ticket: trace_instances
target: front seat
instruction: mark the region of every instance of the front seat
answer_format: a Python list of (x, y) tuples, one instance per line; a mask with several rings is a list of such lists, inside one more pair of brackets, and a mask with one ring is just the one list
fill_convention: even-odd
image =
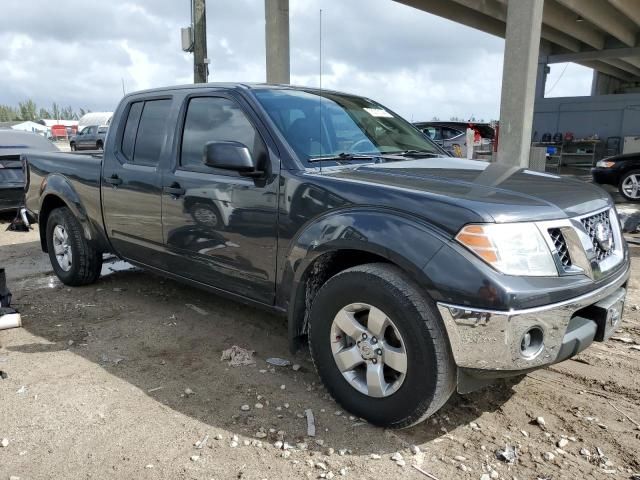
[(307, 118), (299, 118), (292, 123), (287, 132), (288, 140), (298, 155), (306, 159), (313, 155), (321, 154), (321, 140), (320, 123)]

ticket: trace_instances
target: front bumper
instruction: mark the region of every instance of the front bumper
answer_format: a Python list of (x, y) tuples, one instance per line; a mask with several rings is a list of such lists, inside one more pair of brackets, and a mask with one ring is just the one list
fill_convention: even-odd
[(617, 186), (620, 178), (620, 173), (616, 169), (610, 168), (595, 167), (591, 169), (591, 172), (594, 183), (612, 185)]
[[(598, 310), (624, 301), (625, 287), (629, 277), (629, 263), (621, 271), (604, 285), (588, 293), (562, 302), (524, 310), (494, 311), (442, 303), (437, 304), (446, 328), (455, 362), (459, 368), (480, 372), (494, 372), (496, 377), (513, 375), (569, 358), (588, 346), (593, 340), (604, 340), (613, 333), (620, 323), (619, 319), (612, 325), (607, 326)], [(522, 346), (523, 336), (531, 329), (536, 327), (543, 333), (542, 345), (537, 352), (523, 352)]]

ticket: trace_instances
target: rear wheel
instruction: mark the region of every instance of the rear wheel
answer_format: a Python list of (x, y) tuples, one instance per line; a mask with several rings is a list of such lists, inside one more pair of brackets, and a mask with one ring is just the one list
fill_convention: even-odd
[(47, 247), (51, 263), (55, 273), (64, 284), (72, 286), (86, 285), (95, 282), (100, 274), (102, 263), (102, 254), (94, 249), (87, 241), (82, 232), (81, 226), (79, 222), (67, 207), (61, 207), (52, 211), (48, 217), (46, 229), (46, 237)]
[(70, 142), (70, 147), (71, 151), (77, 151), (77, 147), (75, 143), (73, 141), (71, 144)]
[(619, 191), (624, 198), (631, 201), (640, 201), (640, 170), (633, 170), (624, 174), (621, 179), (619, 185)]
[(408, 427), (425, 419), (444, 405), (454, 391), (456, 369), (441, 320), (431, 300), (425, 297), (407, 275), (395, 266), (380, 263), (357, 266), (344, 271), (328, 280), (315, 297), (311, 308), (309, 337), (312, 357), (321, 378), (334, 398), (347, 410), (377, 425), (395, 428)]
[(102, 141), (98, 141), (96, 144), (97, 149), (102, 150), (103, 148), (103, 143)]

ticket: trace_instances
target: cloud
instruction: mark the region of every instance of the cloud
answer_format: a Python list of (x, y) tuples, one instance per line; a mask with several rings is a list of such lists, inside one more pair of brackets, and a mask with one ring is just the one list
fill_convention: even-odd
[[(498, 114), (502, 63), (503, 40), (388, 0), (290, 0), (292, 82), (317, 87), (319, 66), (319, 12), (322, 7), (323, 86), (368, 96), (413, 120), (458, 117), (496, 118)], [(121, 97), (123, 82), (127, 91), (191, 82), (193, 77), (193, 56), (180, 50), (180, 28), (190, 23), (190, 0), (111, 0), (107, 2), (29, 0), (5, 1), (0, 22), (0, 103), (14, 104), (29, 97), (46, 108), (53, 102), (96, 110), (113, 110)], [(208, 52), (212, 81), (262, 82), (265, 78), (264, 0), (220, 0), (207, 3)], [(590, 82), (590, 74), (571, 64), (551, 94), (585, 89)]]

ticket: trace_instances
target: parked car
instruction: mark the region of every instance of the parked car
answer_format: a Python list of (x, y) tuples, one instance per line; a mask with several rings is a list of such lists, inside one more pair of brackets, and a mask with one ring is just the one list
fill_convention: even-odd
[(331, 394), (346, 410), (375, 424), (398, 428), (415, 424), (437, 411), (456, 389), (463, 394), (490, 383), (494, 378), (517, 375), (570, 358), (595, 341), (605, 341), (619, 327), (629, 273), (629, 255), (610, 196), (595, 185), (499, 164), (446, 157), (412, 125), (378, 103), (353, 95), (303, 88), (264, 85), (206, 84), (152, 90), (126, 95), (115, 111), (102, 157), (65, 154), (26, 154), (28, 174), (27, 207), (40, 226), (41, 242), (58, 277), (67, 285), (87, 285), (99, 278), (103, 253), (113, 253), (133, 264), (204, 289), (287, 316), (292, 350), (306, 337), (318, 373)]
[(626, 199), (630, 201), (640, 201), (640, 153), (636, 153), (622, 154), (606, 158), (597, 162), (595, 167), (591, 170), (594, 183), (612, 185), (618, 188), (621, 195)]
[(70, 138), (70, 147), (72, 151), (83, 150), (103, 150), (105, 138), (108, 130), (108, 126), (102, 126), (94, 125), (92, 126), (88, 126), (83, 129), (76, 135)]
[(0, 212), (16, 210), (24, 204), (24, 191), (25, 181), (23, 168), (20, 159), (20, 155), (31, 151), (44, 151), (49, 152), (58, 151), (55, 145), (41, 135), (36, 133), (12, 130), (0, 130)]
[[(420, 122), (413, 124), (431, 139), (449, 153), (456, 157), (458, 153), (463, 156), (466, 154), (466, 130), (470, 125), (478, 132), (479, 137), (474, 143), (475, 147), (482, 146), (490, 146), (495, 136), (495, 130), (488, 124), (464, 122), (445, 122), (434, 121), (430, 122)], [(455, 151), (459, 149), (459, 152)]]

